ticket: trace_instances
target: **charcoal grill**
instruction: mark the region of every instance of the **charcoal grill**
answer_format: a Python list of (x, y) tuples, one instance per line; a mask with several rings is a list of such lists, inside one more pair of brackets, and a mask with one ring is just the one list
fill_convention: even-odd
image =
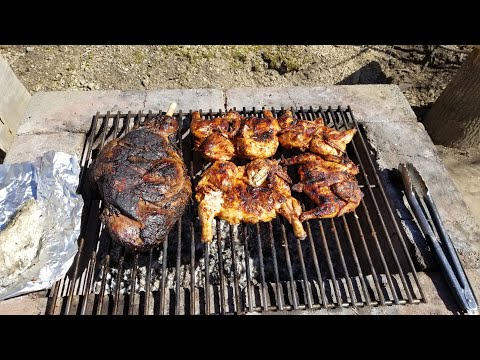
[[(79, 251), (69, 272), (48, 291), (46, 314), (239, 314), (255, 312), (294, 311), (326, 308), (415, 304), (426, 301), (409, 251), (411, 243), (405, 241), (405, 235), (380, 179), (373, 152), (354, 117), (351, 109), (311, 107), (291, 110), (300, 118), (312, 120), (321, 115), (327, 125), (339, 129), (356, 127), (358, 132), (346, 149), (350, 157), (361, 169), (357, 178), (365, 196), (356, 211), (334, 219), (311, 220), (304, 224), (309, 237), (302, 241), (295, 238), (289, 224), (279, 217), (268, 223), (233, 226), (216, 219), (216, 236), (210, 245), (199, 242), (200, 227), (194, 198), (161, 247), (145, 253), (135, 253), (111, 241), (100, 219), (102, 201), (94, 196), (88, 181), (88, 168), (106, 142), (127, 133), (133, 126), (154, 115), (152, 112), (95, 114), (82, 157), (79, 189), (85, 200)], [(208, 165), (193, 149), (193, 140), (189, 130), (191, 114), (180, 111), (175, 115), (181, 125), (176, 137), (195, 186), (202, 172)], [(243, 108), (243, 114), (262, 116), (261, 110)], [(216, 113), (210, 111), (201, 115), (208, 119), (223, 114), (222, 110)], [(272, 111), (275, 116), (281, 116), (283, 109)]]

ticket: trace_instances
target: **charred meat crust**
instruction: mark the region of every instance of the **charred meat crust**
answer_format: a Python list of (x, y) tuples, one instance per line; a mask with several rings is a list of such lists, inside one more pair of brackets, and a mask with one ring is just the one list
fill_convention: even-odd
[(172, 141), (172, 136), (179, 127), (174, 117), (158, 116), (133, 130), (120, 139), (115, 139), (106, 144), (93, 165), (93, 177), (106, 204), (102, 217), (112, 238), (121, 244), (138, 251), (146, 251), (158, 246), (164, 241), (174, 224), (181, 216), (192, 194), (191, 183), (184, 163), (178, 149)]

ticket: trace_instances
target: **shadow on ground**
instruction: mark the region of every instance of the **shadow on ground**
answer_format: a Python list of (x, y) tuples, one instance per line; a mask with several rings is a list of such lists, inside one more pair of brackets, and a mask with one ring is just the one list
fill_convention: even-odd
[(365, 65), (342, 80), (336, 83), (336, 85), (345, 85), (368, 84), (392, 84), (392, 78), (386, 76), (382, 69), (380, 65), (377, 61), (372, 61)]

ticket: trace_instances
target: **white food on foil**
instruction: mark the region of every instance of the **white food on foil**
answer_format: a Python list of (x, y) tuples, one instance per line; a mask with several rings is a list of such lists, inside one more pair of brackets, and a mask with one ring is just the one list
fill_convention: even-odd
[(38, 257), (43, 235), (43, 228), (42, 224), (43, 220), (42, 210), (38, 204), (34, 199), (30, 199), (21, 207), (15, 216), (8, 224), (6, 228), (0, 232), (0, 287), (5, 287), (18, 281), (18, 278), (38, 260)]
[[(0, 231), (2, 238), (0, 249), (0, 300), (51, 287), (55, 281), (63, 277), (72, 264), (78, 248), (77, 243), (80, 232), (83, 200), (76, 192), (80, 171), (77, 157), (66, 153), (50, 151), (33, 161), (10, 164), (0, 164)], [(32, 204), (23, 209), (26, 203), (32, 200)], [(17, 216), (14, 224), (11, 220)], [(18, 213), (23, 207), (22, 214)]]

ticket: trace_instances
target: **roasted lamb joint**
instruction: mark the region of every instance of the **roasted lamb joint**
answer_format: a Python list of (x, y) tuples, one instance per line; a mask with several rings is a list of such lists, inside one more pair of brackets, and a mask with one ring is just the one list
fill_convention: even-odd
[(289, 165), (299, 164), (298, 173), (301, 181), (292, 187), (293, 191), (304, 192), (318, 207), (302, 213), (300, 217), (301, 221), (318, 218), (331, 218), (339, 216), (352, 211), (359, 205), (363, 195), (355, 178), (359, 171), (357, 166), (347, 159), (343, 164), (327, 161), (318, 155), (310, 154), (303, 154), (287, 159), (282, 160), (282, 164)]
[(105, 204), (105, 208), (102, 217), (112, 238), (123, 245), (139, 251), (146, 251), (160, 245), (166, 238), (170, 230), (183, 213), (192, 193), (191, 182), (180, 154), (173, 141), (173, 137), (178, 129), (178, 123), (172, 115), (175, 107), (171, 106), (166, 115), (154, 117), (131, 131), (121, 138), (115, 139), (105, 145), (95, 162), (93, 168), (93, 175)]
[(212, 223), (216, 216), (232, 224), (238, 224), (242, 221), (248, 223), (268, 222), (277, 216), (277, 212), (284, 217), (292, 224), (295, 235), (299, 238), (305, 238), (306, 234), (300, 221), (301, 207), (297, 200), (291, 196), (289, 185), (291, 181), (281, 166), (279, 166), (277, 161), (265, 159), (257, 159), (244, 166), (238, 166), (228, 161), (216, 161), (211, 167), (206, 170), (196, 188), (196, 199), (199, 204), (198, 209), (202, 230), (202, 241), (211, 242), (213, 238)]

